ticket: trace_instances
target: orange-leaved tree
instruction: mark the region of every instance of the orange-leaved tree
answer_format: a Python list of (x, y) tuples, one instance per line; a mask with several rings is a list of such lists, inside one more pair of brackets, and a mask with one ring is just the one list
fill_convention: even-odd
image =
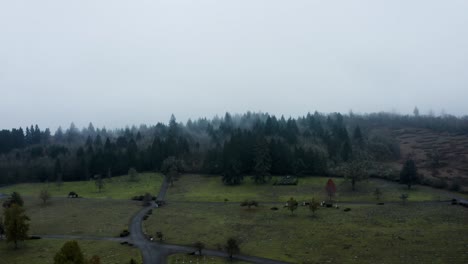
[(329, 179), (327, 182), (325, 189), (327, 193), (327, 194), (329, 197), (330, 203), (331, 201), (333, 196), (335, 195), (336, 191), (336, 186), (332, 179)]

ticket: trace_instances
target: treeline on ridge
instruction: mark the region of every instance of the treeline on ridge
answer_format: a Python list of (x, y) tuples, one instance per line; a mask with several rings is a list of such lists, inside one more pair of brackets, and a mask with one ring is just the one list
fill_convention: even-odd
[[(135, 168), (139, 171), (159, 171), (164, 160), (169, 157), (174, 157), (184, 164), (183, 168), (185, 172), (224, 175), (225, 184), (236, 184), (241, 182), (244, 175), (327, 175), (337, 166), (353, 158), (355, 153), (360, 153), (375, 161), (392, 161), (400, 158), (399, 144), (385, 128), (413, 127), (458, 133), (468, 133), (468, 119), (449, 116), (438, 117), (430, 116), (406, 116), (384, 113), (364, 115), (332, 113), (328, 114), (315, 113), (294, 119), (274, 116), (269, 114), (248, 112), (242, 115), (232, 115), (227, 112), (223, 118), (190, 120), (185, 124), (177, 123), (175, 117), (171, 117), (168, 125), (161, 123), (151, 126), (144, 125), (122, 129), (110, 130), (96, 128), (90, 123), (88, 127), (80, 130), (72, 123), (66, 131), (60, 128), (52, 135), (48, 128), (43, 131), (37, 126), (0, 131), (0, 184), (7, 184), (30, 181), (65, 181), (88, 180), (97, 175), (109, 176), (126, 174), (129, 168)], [(263, 183), (264, 178), (254, 178)]]

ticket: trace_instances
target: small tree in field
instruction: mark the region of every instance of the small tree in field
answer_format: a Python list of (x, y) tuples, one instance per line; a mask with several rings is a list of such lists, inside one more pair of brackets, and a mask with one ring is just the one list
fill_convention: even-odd
[(312, 199), (309, 204), (309, 209), (312, 213), (313, 214), (315, 215), (315, 213), (318, 209), (319, 208), (319, 204), (316, 200), (315, 202), (315, 198), (312, 198)]
[(75, 241), (67, 241), (62, 247), (59, 252), (57, 252), (54, 258), (54, 264), (84, 264), (86, 263), (82, 252), (77, 242)]
[(286, 208), (291, 211), (291, 214), (293, 214), (293, 213), (298, 207), (298, 203), (292, 196), (286, 203)]
[(112, 181), (112, 173), (111, 168), (108, 168), (106, 176), (108, 180), (108, 181)]
[(27, 233), (29, 229), (29, 224), (26, 222), (30, 220), (28, 216), (25, 215), (25, 211), (23, 207), (22, 207), (17, 204), (12, 204), (9, 208), (5, 208), (5, 221), (4, 225), (6, 233), (7, 242), (13, 242), (15, 245), (15, 249), (19, 248), (18, 247), (18, 242), (28, 239)]
[(103, 180), (101, 175), (99, 174), (97, 175), (95, 175), (95, 184), (98, 189), (99, 192), (101, 192), (104, 187), (105, 183), (104, 185), (104, 180)]
[(409, 190), (410, 189), (411, 189), (412, 184), (417, 180), (417, 168), (414, 161), (412, 159), (408, 159), (403, 166), (400, 173), (400, 183), (407, 184)]
[(145, 193), (144, 197), (143, 198), (143, 206), (150, 206), (152, 201), (152, 197), (150, 193)]
[(158, 231), (157, 233), (156, 231), (156, 236), (160, 241), (161, 243), (163, 240), (164, 236), (162, 232)]
[(195, 243), (194, 242), (194, 246), (198, 251), (200, 256), (201, 254), (202, 256), (202, 251), (205, 247), (205, 244), (199, 241)]
[(407, 194), (401, 194), (399, 198), (401, 199), (403, 204), (406, 204), (406, 202), (409, 197), (409, 195)]
[(381, 192), (380, 188), (376, 188), (374, 191), (374, 195), (376, 198), (376, 200), (380, 200), (380, 199), (382, 196), (382, 190)]
[(345, 179), (351, 182), (352, 189), (353, 191), (355, 190), (355, 186), (357, 182), (362, 181), (368, 179), (369, 175), (368, 171), (369, 165), (369, 163), (366, 158), (362, 155), (344, 164), (341, 169)]
[(42, 189), (39, 195), (39, 197), (42, 201), (45, 206), (46, 202), (50, 199), (50, 194), (47, 189), (43, 189), (43, 191)]
[(325, 187), (326, 192), (329, 198), (330, 203), (332, 201), (332, 197), (335, 196), (336, 192), (336, 188), (335, 184), (332, 179), (329, 179)]
[(237, 240), (233, 238), (229, 238), (227, 241), (227, 244), (225, 245), (225, 249), (231, 259), (232, 259), (234, 253), (235, 254), (236, 254), (240, 252), (240, 249)]
[(4, 235), (5, 235), (5, 228), (3, 223), (3, 219), (1, 217), (0, 220), (0, 240), (2, 240)]
[(130, 181), (134, 182), (138, 181), (138, 173), (136, 169), (132, 167), (133, 168), (130, 168), (128, 172), (129, 178)]

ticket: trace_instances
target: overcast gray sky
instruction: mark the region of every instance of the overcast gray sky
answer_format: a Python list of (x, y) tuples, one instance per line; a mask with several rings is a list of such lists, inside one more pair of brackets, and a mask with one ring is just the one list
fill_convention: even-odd
[(357, 112), (390, 111), (409, 114), (416, 104), (423, 113), (431, 109), (437, 114), (443, 109), (449, 114), (468, 115), (468, 0), (342, 0), (301, 1), (247, 0), (140, 1), (130, 0), (84, 0), (76, 1), (54, 0), (0, 0), (0, 129), (23, 126), (33, 123), (45, 127), (69, 126), (72, 121), (80, 127), (92, 121), (95, 126), (118, 127), (131, 124), (167, 122), (172, 112), (181, 121), (192, 118), (250, 111), (258, 111), (295, 116), (317, 110), (323, 112)]

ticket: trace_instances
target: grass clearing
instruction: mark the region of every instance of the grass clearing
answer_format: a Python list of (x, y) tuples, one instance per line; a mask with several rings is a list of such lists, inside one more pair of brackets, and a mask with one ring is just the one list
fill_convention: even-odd
[(197, 256), (185, 254), (181, 253), (182, 254), (176, 254), (170, 255), (167, 259), (167, 264), (175, 264), (190, 263), (211, 264), (222, 264), (226, 263), (239, 264), (249, 264), (250, 262), (239, 261), (233, 260), (232, 261), (228, 258), (215, 257), (211, 256)]
[(52, 198), (47, 205), (43, 205), (39, 199), (25, 198), (25, 205), (26, 213), (30, 218), (30, 234), (55, 235), (80, 235), (116, 237), (123, 229), (127, 229), (131, 218), (141, 207), (141, 202), (104, 199), (92, 199)]
[[(11, 244), (8, 244), (4, 241), (0, 240), (0, 264), (21, 264), (25, 263), (32, 264), (52, 264), (55, 255), (67, 240), (45, 239), (39, 240), (31, 240), (23, 242), (18, 250), (14, 250)], [(87, 260), (94, 255), (99, 255), (102, 264), (128, 264), (131, 258), (134, 258), (140, 264), (142, 260), (141, 255), (138, 249), (132, 247), (120, 245), (118, 242), (98, 241), (92, 241), (80, 240), (78, 242)]]
[(467, 263), (468, 259), (466, 248), (468, 241), (468, 231), (466, 227), (468, 212), (465, 207), (442, 204), (392, 204), (381, 206), (374, 205), (348, 206), (353, 210), (346, 212), (341, 209), (324, 208), (319, 210), (314, 218), (306, 207), (299, 207), (293, 216), (286, 209), (280, 208), (277, 212), (269, 209), (272, 205), (262, 203), (258, 209), (245, 209), (233, 203), (223, 204), (195, 203), (174, 203), (169, 206), (157, 209), (157, 217), (152, 216), (143, 223), (150, 234), (155, 234), (157, 230), (163, 232), (167, 243), (190, 245), (199, 240), (205, 243), (207, 248), (220, 249), (228, 237), (236, 237), (241, 243), (241, 253), (281, 260), (293, 263)]
[[(239, 202), (248, 199), (267, 202), (286, 202), (291, 196), (300, 201), (310, 200), (313, 197), (320, 200), (327, 198), (324, 188), (329, 177), (307, 177), (299, 178), (299, 183), (295, 186), (274, 186), (270, 183), (262, 184), (256, 184), (247, 176), (242, 184), (237, 186), (226, 186), (221, 181), (221, 177), (217, 176), (189, 175), (184, 175), (169, 188), (166, 198), (169, 201), (187, 201), (210, 202), (222, 202), (226, 199), (235, 202)], [(460, 196), (446, 191), (418, 185), (414, 186), (409, 191), (405, 185), (401, 185), (396, 183), (378, 179), (371, 179), (356, 184), (356, 191), (351, 191), (351, 184), (342, 178), (332, 178), (337, 186), (337, 194), (336, 199), (343, 202), (348, 201), (376, 201), (373, 193), (376, 187), (380, 188), (383, 194), (381, 201), (400, 201), (399, 197), (403, 193), (409, 194), (409, 201), (427, 201), (443, 199), (448, 199), (455, 195)]]
[(103, 190), (99, 192), (94, 181), (63, 182), (61, 186), (59, 186), (55, 183), (26, 183), (0, 188), (0, 193), (9, 194), (15, 191), (19, 192), (22, 196), (32, 196), (37, 197), (42, 189), (46, 189), (50, 191), (51, 196), (62, 197), (66, 197), (71, 190), (86, 198), (101, 198), (124, 199), (129, 199), (134, 196), (138, 195), (142, 195), (148, 192), (154, 195), (158, 193), (163, 181), (163, 175), (156, 173), (139, 173), (138, 177), (139, 181), (130, 181), (128, 176), (120, 176), (104, 180), (105, 185)]

